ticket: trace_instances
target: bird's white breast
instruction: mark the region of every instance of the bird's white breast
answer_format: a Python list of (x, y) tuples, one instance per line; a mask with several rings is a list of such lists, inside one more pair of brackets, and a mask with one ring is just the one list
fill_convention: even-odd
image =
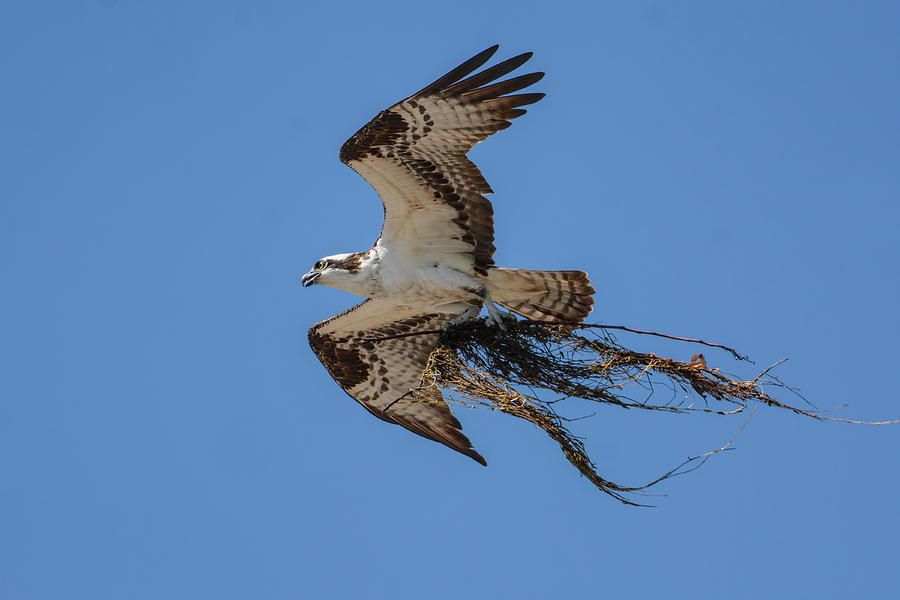
[(440, 260), (426, 252), (416, 252), (412, 253), (376, 245), (370, 253), (370, 257), (361, 264), (360, 274), (374, 282), (373, 293), (370, 297), (386, 299), (398, 304), (424, 307), (442, 305), (447, 303), (472, 297), (472, 289), (481, 285), (476, 277), (466, 272), (471, 270), (471, 262), (458, 255), (451, 255)]

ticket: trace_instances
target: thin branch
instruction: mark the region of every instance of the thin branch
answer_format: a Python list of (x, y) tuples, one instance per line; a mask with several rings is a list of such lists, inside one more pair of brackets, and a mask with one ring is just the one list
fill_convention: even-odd
[[(748, 356), (739, 354), (735, 349), (724, 345), (705, 341), (700, 339), (676, 336), (647, 330), (641, 330), (619, 325), (597, 324), (579, 324), (578, 327), (608, 329), (622, 330), (638, 334), (655, 336), (680, 341), (682, 341), (704, 345), (710, 347), (720, 348), (729, 352), (738, 360), (744, 361), (753, 363)], [(559, 324), (565, 324), (561, 322)]]

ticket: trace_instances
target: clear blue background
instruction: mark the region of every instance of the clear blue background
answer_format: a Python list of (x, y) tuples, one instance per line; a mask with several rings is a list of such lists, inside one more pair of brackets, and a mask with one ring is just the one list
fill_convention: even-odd
[[(356, 301), (344, 293), (320, 287), (302, 290), (297, 279), (321, 255), (368, 248), (379, 232), (382, 208), (370, 187), (336, 159), (339, 145), (374, 114), (492, 43), (501, 43), (500, 58), (534, 49), (529, 67), (549, 73), (536, 88), (549, 94), (524, 117), (472, 153), (494, 188), (499, 265), (589, 270), (599, 291), (592, 319), (718, 340), (750, 354), (761, 368), (790, 355), (777, 372), (821, 408), (850, 403), (839, 416), (864, 419), (898, 418), (898, 224), (900, 217), (900, 6), (895, 2), (347, 3), (137, 2), (8, 2), (0, 12), (0, 303), (0, 598), (540, 598), (544, 597), (679, 598), (895, 598), (900, 549), (900, 426), (870, 427), (817, 422), (773, 409), (759, 409), (730, 452), (718, 455), (699, 471), (663, 484), (657, 509), (626, 508), (597, 492), (566, 463), (554, 443), (528, 424), (480, 409), (457, 412), (489, 468), (371, 417), (333, 384), (306, 345), (306, 327)], [(740, 427), (744, 417), (669, 416), (605, 408), (576, 424), (605, 475), (626, 483), (643, 483), (688, 456), (720, 446)], [(695, 348), (622, 337), (625, 343), (686, 358)], [(753, 376), (755, 368), (707, 351), (711, 365)]]

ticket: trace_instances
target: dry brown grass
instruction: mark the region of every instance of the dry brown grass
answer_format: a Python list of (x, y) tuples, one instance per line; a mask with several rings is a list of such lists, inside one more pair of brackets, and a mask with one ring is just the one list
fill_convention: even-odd
[(641, 505), (628, 496), (643, 491), (669, 477), (697, 467), (711, 455), (727, 449), (731, 442), (719, 449), (690, 459), (650, 483), (636, 487), (621, 486), (602, 477), (580, 440), (566, 428), (567, 420), (554, 410), (554, 404), (561, 399), (574, 398), (627, 408), (676, 413), (700, 412), (727, 415), (741, 413), (753, 402), (785, 409), (811, 418), (852, 422), (784, 403), (769, 395), (768, 390), (787, 392), (802, 400), (800, 396), (771, 373), (772, 366), (748, 381), (708, 367), (703, 354), (695, 354), (689, 362), (633, 351), (619, 344), (610, 331), (614, 329), (654, 335), (698, 343), (727, 350), (740, 360), (747, 360), (730, 348), (706, 342), (629, 329), (621, 326), (554, 324), (520, 321), (502, 332), (477, 320), (445, 332), (439, 347), (432, 353), (425, 372), (424, 384), (436, 384), (450, 392), (448, 399), (451, 403), (497, 410), (528, 421), (544, 431), (559, 444), (566, 458), (599, 489), (626, 504)]

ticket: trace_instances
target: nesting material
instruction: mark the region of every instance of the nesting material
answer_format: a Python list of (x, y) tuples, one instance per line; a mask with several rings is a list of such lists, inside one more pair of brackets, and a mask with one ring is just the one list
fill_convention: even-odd
[(436, 385), (449, 391), (447, 400), (453, 404), (492, 409), (526, 420), (541, 429), (559, 444), (567, 460), (600, 490), (626, 504), (641, 505), (633, 497), (665, 479), (697, 467), (711, 455), (727, 449), (730, 443), (717, 450), (692, 458), (652, 482), (636, 487), (621, 486), (601, 476), (581, 440), (573, 435), (565, 425), (570, 421), (554, 410), (554, 404), (562, 399), (577, 399), (627, 408), (676, 413), (700, 412), (727, 415), (742, 413), (750, 404), (759, 403), (777, 407), (812, 418), (852, 422), (784, 403), (769, 395), (770, 390), (791, 392), (802, 400), (800, 396), (771, 373), (772, 366), (751, 379), (742, 379), (708, 366), (702, 354), (694, 354), (689, 362), (629, 350), (617, 342), (611, 331), (623, 330), (701, 344), (726, 350), (741, 360), (747, 360), (731, 348), (706, 342), (635, 330), (620, 326), (588, 324), (553, 324), (525, 321), (509, 324), (504, 332), (477, 319), (445, 332), (438, 347), (431, 355), (424, 374), (423, 385)]

